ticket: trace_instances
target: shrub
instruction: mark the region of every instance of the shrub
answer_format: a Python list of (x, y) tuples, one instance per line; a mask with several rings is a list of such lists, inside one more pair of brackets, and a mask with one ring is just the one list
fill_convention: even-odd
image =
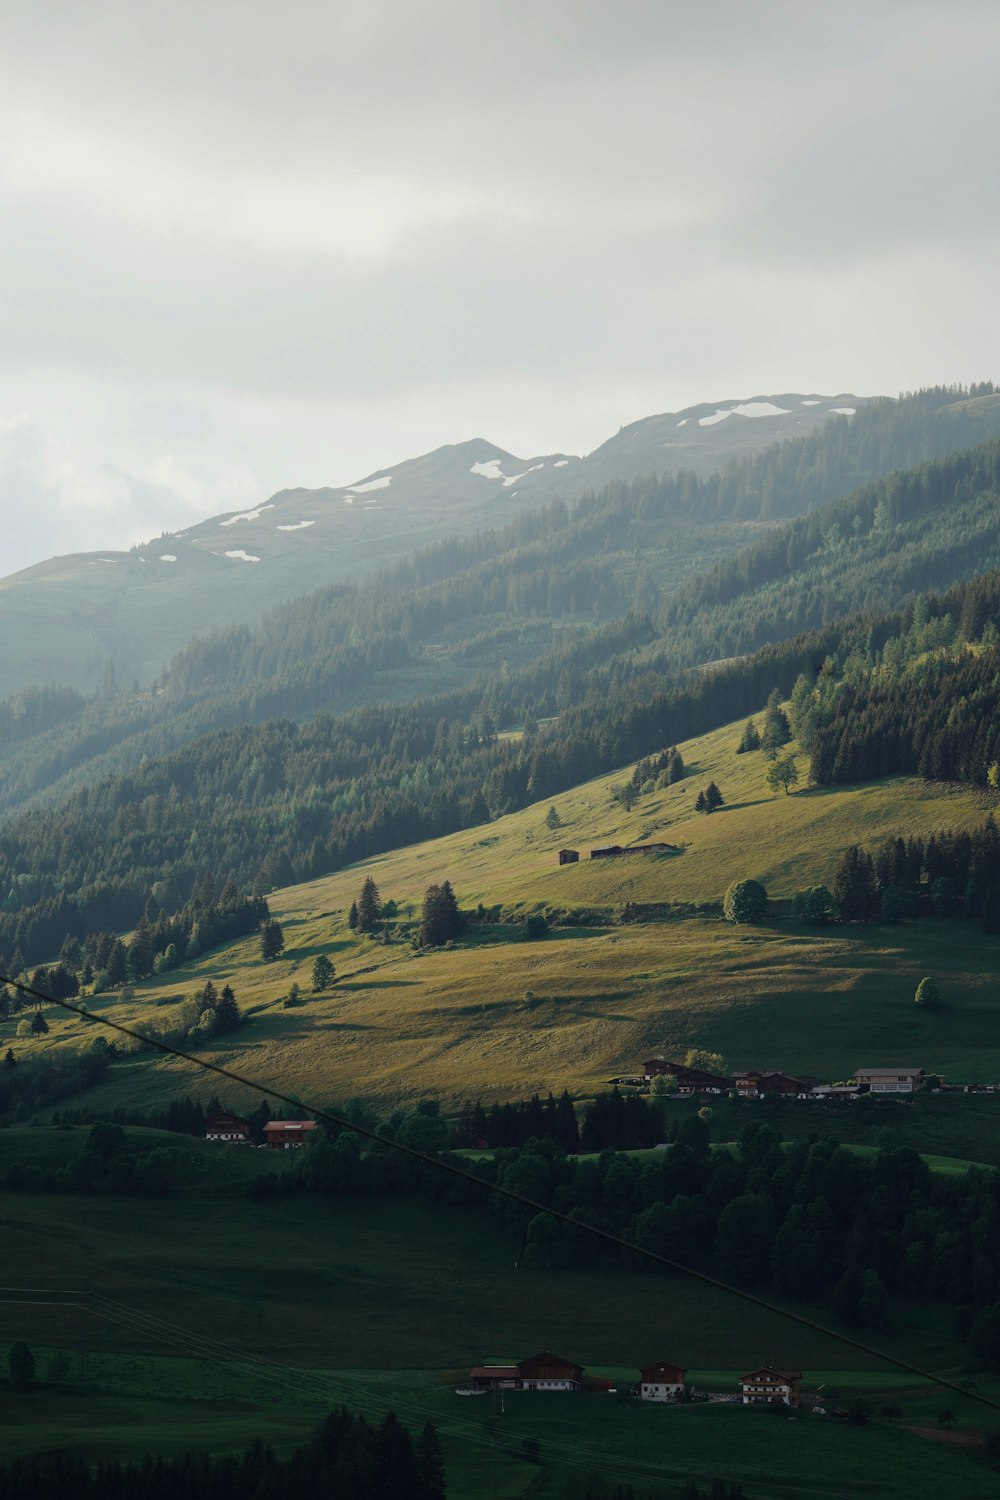
[(724, 914), (727, 920), (734, 923), (756, 923), (765, 920), (768, 912), (768, 898), (765, 888), (756, 880), (745, 880), (732, 883), (726, 892), (724, 900)]

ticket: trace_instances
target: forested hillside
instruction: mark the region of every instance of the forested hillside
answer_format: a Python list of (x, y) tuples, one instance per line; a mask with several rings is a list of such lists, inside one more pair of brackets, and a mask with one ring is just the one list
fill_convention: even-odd
[[(469, 718), (478, 704), (497, 727), (517, 723), (543, 694), (551, 713), (583, 700), (596, 668), (611, 668), (620, 683), (626, 655), (650, 647), (633, 665), (663, 674), (805, 631), (850, 610), (878, 609), (914, 590), (945, 586), (996, 559), (992, 501), (996, 486), (996, 452), (986, 447), (962, 468), (933, 464), (914, 473), (904, 494), (876, 483), (788, 528), (766, 517), (814, 507), (856, 484), (1000, 423), (1000, 397), (938, 389), (893, 401), (875, 401), (803, 438), (773, 446), (707, 479), (690, 473), (614, 484), (570, 507), (558, 501), (494, 531), (430, 547), (363, 584), (340, 584), (279, 608), (256, 632), (240, 626), (199, 640), (177, 656), (152, 689), (136, 690), (116, 683), (110, 670), (93, 700), (59, 688), (23, 693), (0, 708), (0, 809), (11, 809), (39, 794), (58, 795), (177, 749), (210, 730), (369, 704), (435, 700), (434, 713)], [(551, 684), (562, 684), (553, 709)]]

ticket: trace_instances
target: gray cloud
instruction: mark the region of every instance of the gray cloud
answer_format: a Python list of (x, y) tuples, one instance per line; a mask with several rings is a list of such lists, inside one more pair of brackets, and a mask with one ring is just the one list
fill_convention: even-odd
[(0, 560), (9, 567), (64, 545), (100, 544), (253, 500), (284, 483), (344, 482), (413, 451), (480, 432), (519, 452), (591, 448), (624, 420), (697, 400), (778, 388), (882, 390), (987, 374), (1000, 323), (992, 286), (999, 228), (992, 159), (1000, 112), (994, 84), (1000, 16), (988, 3), (793, 4), (569, 3), (302, 0), (282, 13), (260, 0), (208, 0), (202, 5), (11, 1), (0, 68), (0, 434), (7, 434), (0, 507), (13, 513), (29, 493), (37, 517)]

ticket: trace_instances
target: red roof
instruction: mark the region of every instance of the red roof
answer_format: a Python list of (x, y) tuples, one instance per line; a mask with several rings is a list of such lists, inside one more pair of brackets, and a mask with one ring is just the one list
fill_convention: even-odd
[(282, 1120), (276, 1120), (267, 1122), (263, 1127), (265, 1132), (274, 1131), (291, 1131), (312, 1130), (317, 1127), (317, 1122), (313, 1120), (292, 1121)]
[(657, 1361), (640, 1368), (640, 1376), (642, 1381), (648, 1383), (661, 1383), (674, 1384), (683, 1383), (686, 1373), (685, 1368), (668, 1361)]
[(470, 1378), (493, 1379), (516, 1379), (519, 1375), (518, 1366), (480, 1366), (471, 1368)]
[(800, 1371), (779, 1371), (771, 1367), (763, 1366), (742, 1377), (743, 1382), (754, 1380), (760, 1377), (770, 1377), (785, 1382), (801, 1381), (802, 1375)]

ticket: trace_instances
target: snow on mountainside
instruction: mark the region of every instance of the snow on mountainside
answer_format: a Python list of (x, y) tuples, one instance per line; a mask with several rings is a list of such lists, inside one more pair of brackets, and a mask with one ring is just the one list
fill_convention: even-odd
[(121, 673), (147, 680), (194, 634), (229, 624), (252, 623), (279, 602), (347, 577), (358, 577), (430, 543), (506, 523), (519, 513), (560, 497), (569, 500), (612, 481), (688, 469), (705, 475), (770, 442), (807, 434), (835, 414), (857, 409), (858, 397), (812, 395), (761, 396), (706, 404), (646, 418), (625, 427), (585, 458), (561, 453), (521, 458), (481, 438), (451, 445), (361, 477), (342, 488), (286, 489), (244, 510), (219, 515), (126, 552), (78, 554), (55, 558), (0, 580), (0, 697), (39, 681), (71, 682), (85, 689), (97, 684), (110, 655)]

